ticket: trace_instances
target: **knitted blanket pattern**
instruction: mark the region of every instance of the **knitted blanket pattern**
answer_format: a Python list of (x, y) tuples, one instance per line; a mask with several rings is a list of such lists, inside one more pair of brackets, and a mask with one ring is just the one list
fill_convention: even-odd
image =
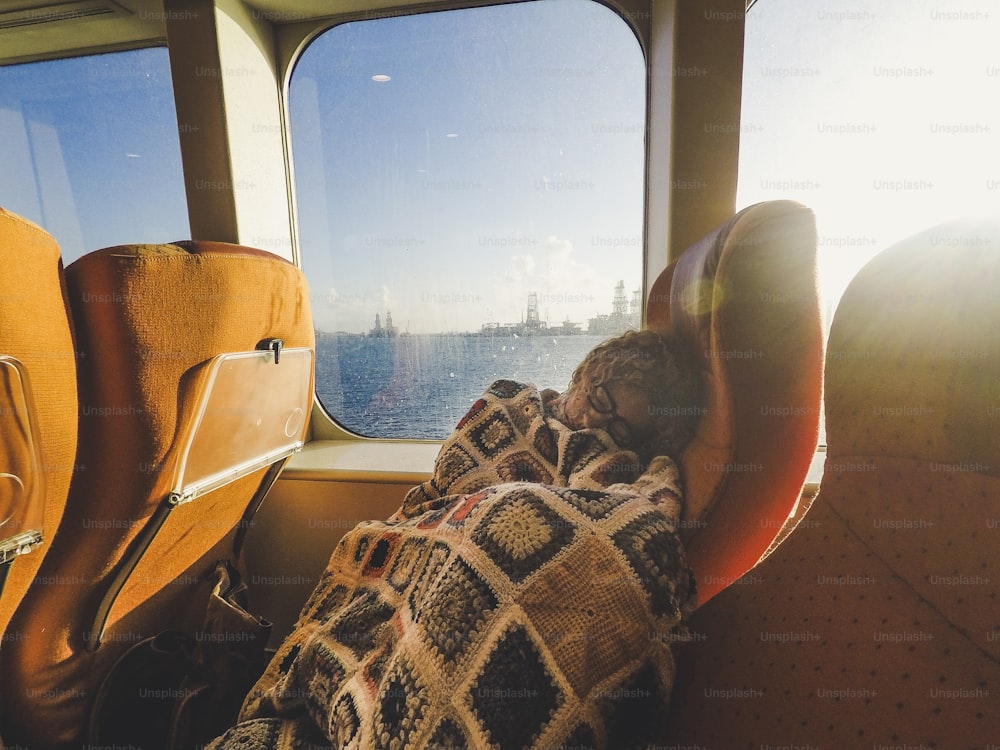
[(342, 538), (295, 626), (244, 703), (239, 723), (209, 747), (302, 749), (307, 748), (476, 748), (527, 749), (644, 747), (661, 739), (675, 670), (671, 646), (695, 604), (694, 584), (676, 531), (682, 506), (679, 478), (674, 461), (662, 456), (643, 466), (634, 453), (619, 449), (603, 430), (572, 430), (547, 415), (536, 387), (511, 381), (496, 381), (473, 406), (439, 453), (432, 479), (412, 489), (389, 521), (362, 523)]

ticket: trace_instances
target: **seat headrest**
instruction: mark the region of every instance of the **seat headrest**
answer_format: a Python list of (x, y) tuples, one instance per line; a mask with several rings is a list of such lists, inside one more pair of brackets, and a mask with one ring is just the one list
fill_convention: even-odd
[[(262, 341), (280, 339), (289, 350), (315, 346), (307, 282), (300, 268), (273, 254), (222, 243), (109, 247), (80, 257), (66, 268), (66, 284), (78, 350), (79, 411), (73, 403), (73, 424), (79, 427), (78, 465), (62, 522), (38, 574), (41, 578), (68, 583), (40, 586), (22, 601), (10, 624), (31, 637), (3, 644), (3, 675), (20, 689), (4, 695), (2, 722), (5, 735), (23, 746), (77, 746), (102, 680), (132, 642), (163, 630), (191, 628), (203, 614), (211, 589), (209, 573), (219, 559), (238, 555), (237, 544), (268, 473), (254, 455), (245, 456), (248, 434), (263, 416), (258, 409), (275, 386), (271, 382), (243, 400), (253, 415), (225, 400), (217, 407), (233, 419), (208, 419), (209, 427), (236, 422), (248, 427), (225, 429), (214, 447), (220, 456), (233, 446), (233, 455), (208, 470), (235, 465), (252, 473), (216, 488), (169, 515), (159, 511), (174, 488), (177, 461), (191, 456), (177, 447), (192, 422), (203, 424), (216, 403), (198, 399), (233, 361), (216, 359), (228, 353), (252, 353)], [(310, 354), (301, 415), (287, 415), (277, 428), (294, 432), (304, 429), (313, 387)], [(215, 486), (216, 474), (205, 470), (196, 489)], [(106, 628), (99, 648), (95, 648), (94, 626)]]
[[(40, 566), (63, 515), (69, 486), (76, 465), (77, 429), (77, 362), (65, 296), (65, 286), (60, 249), (54, 238), (31, 221), (0, 208), (0, 316), (0, 355), (14, 358), (24, 369), (24, 381), (30, 380), (33, 405), (31, 418), (37, 431), (34, 448), (38, 451), (39, 478), (44, 487), (44, 543), (11, 565), (0, 601), (0, 632), (4, 631), (16, 607), (36, 581)], [(0, 538), (15, 524), (9, 516), (12, 509), (0, 509)], [(0, 448), (0, 457), (10, 458), (12, 434), (5, 436), (6, 449)], [(7, 633), (4, 640), (12, 639), (21, 635)]]
[[(694, 614), (689, 625), (697, 639), (680, 650), (669, 735), (663, 741), (669, 747), (771, 747), (775, 737), (793, 736), (797, 747), (858, 747), (861, 736), (869, 747), (984, 747), (996, 733), (995, 696), (1000, 680), (1000, 623), (998, 611), (1000, 552), (996, 530), (1000, 442), (995, 438), (1000, 411), (1000, 340), (994, 328), (1000, 317), (1000, 220), (955, 222), (920, 234), (883, 251), (855, 276), (842, 298), (832, 324), (826, 359), (827, 450), (821, 489), (790, 535), (744, 579)], [(735, 688), (766, 700), (731, 700)]]
[(662, 331), (672, 330), (682, 336), (702, 363), (706, 397), (698, 432), (679, 460), (685, 480), (685, 533), (689, 559), (697, 576), (701, 603), (750, 570), (771, 544), (797, 501), (817, 445), (822, 388), (822, 329), (817, 278), (815, 217), (808, 208), (790, 201), (775, 201), (747, 207), (685, 251), (654, 283), (647, 304), (647, 327)]
[(828, 455), (889, 456), (933, 460), (946, 470), (962, 463), (979, 473), (1000, 477), (1000, 442), (996, 437), (1000, 423), (1000, 380), (983, 374), (1000, 372), (1000, 340), (994, 327), (1000, 315), (1000, 218), (973, 218), (954, 221), (919, 233), (881, 252), (860, 271), (844, 293), (831, 330), (826, 375), (829, 384), (827, 404)]
[[(959, 219), (919, 233), (882, 251), (857, 274), (841, 298), (831, 330), (827, 366), (827, 456), (821, 495), (873, 556), (885, 555), (886, 563), (914, 595), (914, 602), (897, 601), (899, 616), (929, 607), (948, 620), (964, 639), (976, 645), (975, 663), (986, 653), (998, 659), (996, 595), (1000, 589), (992, 572), (1000, 565), (1000, 550), (995, 537), (996, 498), (1000, 489), (1000, 341), (996, 329), (1000, 314), (1000, 217)], [(954, 667), (964, 675), (977, 664)]]

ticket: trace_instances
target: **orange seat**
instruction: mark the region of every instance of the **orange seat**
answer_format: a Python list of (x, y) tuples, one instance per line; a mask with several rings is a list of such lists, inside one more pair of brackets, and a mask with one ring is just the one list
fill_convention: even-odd
[[(245, 403), (205, 400), (232, 361), (227, 352), (258, 367), (253, 351), (262, 343), (282, 339), (286, 351), (308, 349), (304, 403), (296, 420), (288, 417), (288, 434), (304, 435), (304, 419), (311, 405), (313, 329), (305, 278), (294, 265), (269, 253), (221, 243), (196, 242), (154, 246), (126, 246), (96, 251), (69, 265), (66, 274), (80, 351), (80, 470), (72, 483), (68, 508), (40, 575), (54, 583), (26, 598), (14, 616), (13, 626), (26, 635), (3, 658), (4, 679), (20, 687), (7, 702), (2, 720), (5, 740), (35, 749), (80, 747), (96, 693), (113, 665), (131, 645), (165, 630), (202, 634), (216, 560), (239, 558), (239, 536), (262, 497), (258, 491), (273, 475), (262, 462), (240, 463), (244, 444), (251, 441), (257, 411), (275, 396), (264, 387)], [(237, 434), (223, 434), (217, 426), (200, 435), (196, 429), (213, 409), (225, 424), (244, 425)], [(201, 483), (186, 495), (192, 468), (201, 461)], [(231, 477), (215, 476), (229, 462), (244, 468)], [(221, 462), (204, 464), (203, 457), (219, 455)]]
[[(0, 208), (0, 264), (3, 268), (0, 297), (0, 357), (4, 361), (0, 413), (3, 429), (0, 435), (0, 558), (8, 558), (3, 567), (7, 578), (0, 599), (0, 653), (27, 637), (27, 633), (7, 627), (13, 612), (33, 584), (47, 584), (36, 576), (64, 511), (73, 468), (77, 442), (76, 362), (66, 304), (64, 277), (59, 247), (53, 238), (35, 224)], [(33, 546), (26, 536), (37, 539), (40, 533), (42, 543)], [(2, 690), (11, 690), (8, 682)]]
[(1000, 342), (995, 329), (1000, 317), (1000, 221), (945, 224), (888, 248), (862, 269), (845, 292), (833, 320), (826, 363), (827, 455), (820, 493), (789, 536), (738, 585), (727, 589), (693, 615), (693, 638), (681, 651), (668, 745), (721, 748), (800, 747), (985, 748), (1000, 737), (997, 697), (1000, 686), (1000, 513), (997, 499), (1000, 494)]
[(657, 330), (671, 329), (683, 336), (701, 359), (706, 387), (705, 409), (695, 437), (679, 459), (685, 486), (684, 536), (689, 563), (697, 579), (699, 607), (750, 569), (771, 545), (799, 498), (817, 445), (822, 392), (822, 330), (817, 282), (815, 218), (809, 209), (791, 201), (775, 201), (749, 206), (691, 247), (663, 271), (651, 289), (647, 305), (647, 327)]

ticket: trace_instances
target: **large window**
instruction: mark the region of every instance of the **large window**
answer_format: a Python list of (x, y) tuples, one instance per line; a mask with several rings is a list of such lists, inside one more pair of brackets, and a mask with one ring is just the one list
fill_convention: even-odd
[(66, 263), (89, 251), (123, 243), (166, 242), (188, 237), (189, 232), (175, 110), (166, 48), (154, 48), (0, 67), (0, 143), (4, 144), (0, 165), (0, 205), (39, 224), (57, 239)]
[(790, 0), (758, 0), (747, 15), (739, 191), (739, 205), (777, 198), (793, 198), (813, 208), (818, 218), (820, 263), (828, 320), (851, 277), (877, 252), (910, 235), (944, 221), (971, 213), (995, 213), (1000, 205), (1000, 71), (996, 50), (1000, 32), (1000, 15), (990, 3), (961, 0), (889, 0), (866, 4), (850, 0), (832, 0), (819, 4)]
[(351, 431), (374, 437), (440, 438), (448, 434), (473, 400), (496, 378), (509, 377), (563, 389), (574, 366), (595, 343), (641, 321), (645, 68), (638, 42), (626, 23), (606, 7), (587, 0), (540, 0), (533, 2), (353, 22), (333, 27), (314, 40), (299, 59), (290, 80), (289, 105), (301, 261), (313, 290), (317, 340), (317, 395), (332, 416)]

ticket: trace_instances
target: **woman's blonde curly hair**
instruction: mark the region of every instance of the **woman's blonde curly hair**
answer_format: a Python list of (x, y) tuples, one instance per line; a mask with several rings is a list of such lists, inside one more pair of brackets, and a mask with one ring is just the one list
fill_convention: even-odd
[(606, 340), (593, 349), (576, 368), (571, 377), (569, 388), (592, 388), (600, 384), (625, 383), (640, 389), (648, 395), (650, 411), (655, 415), (655, 435), (651, 445), (641, 452), (677, 457), (693, 436), (702, 412), (702, 380), (698, 365), (679, 337), (672, 334), (661, 334), (648, 330), (638, 331), (630, 330), (619, 336)]

